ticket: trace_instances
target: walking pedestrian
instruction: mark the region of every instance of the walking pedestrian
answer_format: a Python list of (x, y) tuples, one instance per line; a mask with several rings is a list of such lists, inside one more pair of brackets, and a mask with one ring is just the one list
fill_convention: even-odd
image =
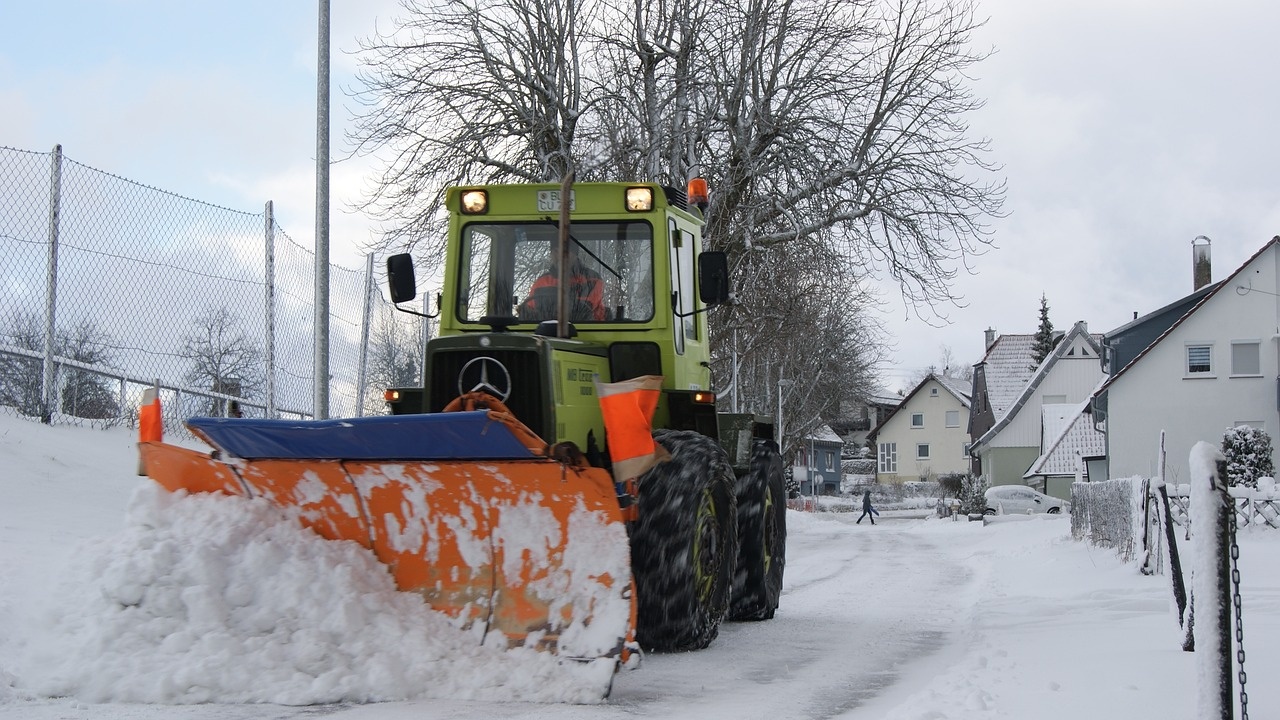
[(870, 490), (865, 490), (863, 496), (863, 512), (855, 524), (859, 524), (863, 518), (870, 517), (871, 525), (875, 524), (874, 516), (878, 515), (878, 511), (872, 506)]

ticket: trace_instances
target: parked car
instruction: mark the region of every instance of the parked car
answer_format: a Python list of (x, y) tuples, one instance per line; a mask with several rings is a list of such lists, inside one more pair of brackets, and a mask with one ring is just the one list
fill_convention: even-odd
[(986, 505), (985, 514), (1029, 514), (1042, 513), (1057, 514), (1069, 509), (1069, 502), (1041, 493), (1026, 486), (1014, 485), (1005, 485), (989, 488), (985, 493)]

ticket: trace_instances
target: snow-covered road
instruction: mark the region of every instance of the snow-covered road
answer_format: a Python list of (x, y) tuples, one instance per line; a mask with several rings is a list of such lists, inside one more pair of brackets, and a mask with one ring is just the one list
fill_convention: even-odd
[[(1068, 517), (992, 523), (882, 516), (874, 527), (850, 514), (788, 512), (787, 569), (781, 608), (771, 622), (725, 624), (713, 646), (701, 652), (647, 656), (640, 668), (616, 675), (612, 697), (594, 705), (526, 701), (543, 678), (513, 655), (432, 639), (451, 634), (423, 621), (421, 606), (364, 576), (351, 555), (336, 563), (322, 559), (333, 543), (287, 536), (276, 527), (270, 547), (229, 542), (255, 532), (235, 525), (233, 514), (194, 515), (135, 476), (133, 438), (121, 432), (46, 426), (0, 417), (0, 720), (299, 720), (315, 717), (367, 720), (493, 719), (600, 720), (631, 718), (722, 720), (840, 718), (847, 720), (1066, 720), (1144, 717), (1193, 720), (1197, 688), (1195, 657), (1180, 650), (1180, 631), (1170, 608), (1167, 576), (1144, 576), (1110, 552), (1071, 540)], [(1274, 568), (1280, 533), (1243, 533), (1240, 545), (1251, 678), (1273, 678), (1280, 667), (1280, 575)], [(139, 622), (128, 617), (135, 610), (102, 599), (140, 583), (144, 592), (182, 590), (166, 598), (174, 613)], [(218, 592), (254, 613), (250, 630), (219, 623)], [(1280, 705), (1263, 681), (1250, 683), (1252, 717), (1275, 717)], [(183, 604), (203, 624), (194, 638), (180, 621)], [(400, 698), (393, 701), (326, 703), (326, 697)], [(221, 551), (206, 552), (213, 530), (225, 531)], [(348, 585), (325, 589), (335, 566)]]

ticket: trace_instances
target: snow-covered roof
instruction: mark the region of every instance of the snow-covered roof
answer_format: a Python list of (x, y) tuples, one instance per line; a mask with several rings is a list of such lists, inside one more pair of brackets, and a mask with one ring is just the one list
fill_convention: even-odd
[(997, 421), (1007, 413), (1034, 372), (1034, 334), (1005, 334), (999, 336), (988, 350), (982, 361), (986, 386), (987, 400)]
[(933, 375), (933, 379), (936, 380), (961, 401), (964, 407), (970, 407), (972, 392), (972, 381), (941, 375)]
[(867, 398), (866, 402), (891, 407), (895, 407), (900, 404), (903, 398), (899, 395), (886, 390), (882, 390), (873, 394)]
[[(997, 422), (980, 437), (973, 440), (971, 451), (990, 442), (1013, 420), (1019, 409), (1031, 399), (1040, 383), (1049, 373), (1063, 352), (1070, 348), (1075, 337), (1081, 337), (1092, 346), (1094, 352), (1100, 354), (1102, 335), (1088, 332), (1087, 325), (1083, 320), (1075, 323), (1034, 371), (1028, 373), (1028, 378), (1016, 394), (1010, 404), (1001, 413), (998, 409), (996, 413)], [(991, 405), (996, 408), (994, 400)]]
[(824, 424), (809, 433), (806, 439), (811, 439), (818, 441), (840, 444), (844, 443), (843, 439), (828, 425)]
[(1054, 404), (1042, 406), (1042, 419), (1045, 442), (1043, 452), (1022, 477), (1074, 475), (1079, 470), (1084, 470), (1081, 464), (1084, 458), (1105, 456), (1105, 435), (1094, 427), (1091, 413), (1087, 411), (1091, 402), (1087, 399), (1079, 404)]

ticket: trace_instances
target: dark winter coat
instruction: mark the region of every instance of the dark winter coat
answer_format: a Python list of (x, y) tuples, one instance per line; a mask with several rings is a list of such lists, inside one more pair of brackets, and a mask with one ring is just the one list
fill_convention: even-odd
[(870, 491), (864, 491), (864, 494), (862, 504), (864, 512), (868, 512), (872, 511), (872, 504)]

